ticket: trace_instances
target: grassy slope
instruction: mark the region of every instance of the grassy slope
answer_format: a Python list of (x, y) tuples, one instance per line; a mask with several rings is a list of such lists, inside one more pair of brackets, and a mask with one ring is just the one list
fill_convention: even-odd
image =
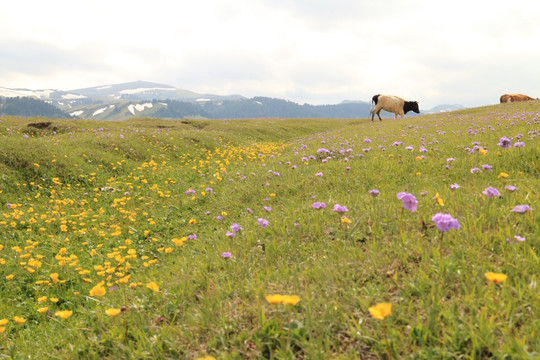
[[(540, 105), (531, 103), (504, 105), (396, 121), (330, 120), (129, 121), (112, 123), (53, 121), (56, 132), (25, 127), (27, 120), (4, 118), (0, 124), (3, 151), (0, 156), (2, 223), (0, 276), (15, 275), (1, 284), (0, 317), (10, 320), (1, 336), (5, 342), (0, 354), (15, 356), (108, 358), (195, 358), (209, 354), (219, 358), (450, 358), (515, 357), (538, 356), (540, 334), (538, 277), (540, 144), (538, 139)], [(430, 218), (439, 211), (459, 219), (461, 229), (439, 233)], [(392, 315), (382, 321), (371, 318), (368, 308), (378, 302), (393, 303)], [(301, 300), (295, 307), (266, 303), (266, 294), (298, 295)], [(414, 194), (420, 203), (416, 212), (405, 211), (395, 194), (402, 191)], [(496, 145), (502, 136), (515, 137), (521, 133), (525, 148), (501, 149)], [(507, 279), (502, 285), (489, 284), (484, 277), (486, 270), (507, 274)], [(331, 209), (336, 203), (347, 207), (348, 225)], [(89, 296), (90, 289), (103, 280), (106, 296)], [(503, 197), (490, 199), (481, 193), (489, 186), (499, 189)], [(524, 214), (509, 212), (515, 205), (529, 204), (534, 210)], [(244, 227), (233, 239), (225, 235), (234, 222)], [(177, 247), (171, 240), (192, 234), (198, 237)], [(59, 309), (73, 309), (73, 316), (64, 320), (54, 314)], [(107, 317), (105, 309), (125, 307), (118, 317)], [(468, 154), (475, 141), (489, 152)], [(492, 170), (471, 174), (470, 168), (492, 165)], [(154, 293), (145, 286), (153, 280), (161, 289)], [(322, 147), (331, 151), (330, 160), (316, 152)], [(314, 201), (327, 203), (327, 209), (313, 210)], [(14, 315), (26, 317), (26, 323), (18, 326), (13, 320)], [(443, 208), (432, 199), (437, 192), (444, 201)], [(258, 217), (270, 221), (265, 229), (257, 223)], [(520, 189), (512, 193), (502, 188), (510, 184)], [(379, 197), (369, 196), (369, 189), (379, 189)], [(452, 192), (449, 185), (456, 182), (462, 187)], [(233, 254), (228, 261), (220, 256), (224, 251)], [(52, 282), (51, 273), (59, 274), (60, 282)], [(50, 309), (42, 315), (36, 311), (46, 305)], [(514, 241), (514, 235), (525, 237), (525, 242)], [(130, 275), (125, 285), (116, 281)], [(423, 142), (427, 152), (418, 152)], [(503, 171), (509, 178), (497, 177)]]

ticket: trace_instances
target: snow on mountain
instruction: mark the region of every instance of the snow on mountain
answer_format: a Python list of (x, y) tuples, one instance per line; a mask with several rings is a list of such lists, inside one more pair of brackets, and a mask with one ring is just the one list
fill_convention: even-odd
[(41, 90), (19, 89), (12, 89), (0, 87), (0, 96), (5, 97), (33, 97), (43, 99), (49, 98), (51, 93), (55, 92), (55, 90)]

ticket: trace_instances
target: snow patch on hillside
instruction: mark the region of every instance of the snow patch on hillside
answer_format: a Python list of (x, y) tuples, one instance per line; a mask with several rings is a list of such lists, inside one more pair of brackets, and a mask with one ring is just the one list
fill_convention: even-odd
[(78, 99), (86, 98), (87, 97), (83, 95), (73, 94), (65, 94), (67, 95), (62, 95), (62, 98), (67, 100)]
[(143, 88), (129, 89), (123, 90), (118, 93), (123, 94), (127, 94), (127, 95), (131, 94), (135, 94), (144, 92), (149, 91), (157, 91), (161, 90), (166, 91), (174, 91), (177, 89), (173, 88), (163, 88), (155, 87), (153, 88)]
[(85, 112), (82, 110), (77, 110), (79, 111), (75, 111), (71, 113), (69, 113), (69, 115), (74, 116), (79, 116)]
[(131, 104), (128, 106), (128, 110), (134, 115), (135, 115), (135, 111), (142, 111), (146, 108), (152, 108), (154, 104), (150, 103), (145, 103), (143, 104), (134, 104), (136, 105)]

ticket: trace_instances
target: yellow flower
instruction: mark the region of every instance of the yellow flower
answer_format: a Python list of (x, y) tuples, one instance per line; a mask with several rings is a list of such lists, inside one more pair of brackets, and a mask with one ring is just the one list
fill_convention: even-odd
[(421, 172), (417, 172), (416, 175), (416, 176), (420, 176), (421, 174)]
[(151, 290), (155, 292), (159, 291), (159, 286), (154, 282), (150, 282), (146, 284), (146, 287)]
[(0, 327), (0, 334), (4, 332), (5, 332), (6, 328), (7, 327)]
[(73, 311), (69, 310), (62, 310), (64, 311), (59, 311), (55, 312), (55, 316), (59, 317), (63, 319), (66, 319), (73, 315)]
[(8, 274), (5, 278), (7, 279), (5, 280), (11, 280), (15, 277), (13, 276), (15, 275), (11, 274), (9, 276)]
[(351, 222), (351, 220), (350, 219), (346, 217), (342, 217), (341, 219), (341, 223), (346, 224), (352, 223)]
[(48, 311), (49, 307), (41, 307), (43, 308), (39, 308), (36, 310), (40, 313), (44, 313)]
[(497, 284), (499, 284), (505, 281), (507, 277), (505, 274), (500, 273), (486, 272), (484, 275), (488, 281)]
[(43, 296), (41, 297), (40, 297), (36, 300), (41, 303), (46, 301), (47, 300), (47, 296)]
[(214, 357), (210, 356), (206, 356), (204, 357), (198, 358), (195, 360), (217, 360)]
[(196, 224), (197, 220), (195, 219), (190, 219), (188, 222), (188, 224), (192, 225)]
[(5, 326), (9, 321), (10, 320), (3, 318), (5, 319), (1, 319), (0, 322), (0, 326)]
[(90, 296), (103, 296), (106, 294), (106, 290), (102, 285), (98, 284), (90, 290)]
[(49, 300), (54, 303), (56, 303), (60, 300), (57, 298), (56, 298), (51, 297)]
[(295, 295), (292, 296), (286, 295), (284, 296), (283, 297), (283, 304), (286, 305), (296, 305), (300, 300), (299, 296)]
[(53, 281), (55, 283), (59, 281), (58, 278), (59, 277), (58, 273), (53, 273), (49, 275), (51, 276), (50, 277)]
[(273, 304), (279, 304), (283, 302), (283, 296), (278, 294), (274, 294), (276, 295), (270, 295), (266, 296), (266, 299), (268, 303)]
[(109, 310), (108, 308), (105, 312), (107, 315), (113, 317), (119, 315), (121, 313), (121, 309), (117, 309), (111, 308)]
[(26, 321), (26, 319), (22, 317), (16, 316), (14, 316), (13, 320), (18, 324), (24, 324)]
[(487, 151), (482, 148), (479, 148), (478, 152), (482, 155), (488, 154), (487, 153)]
[(501, 178), (506, 178), (510, 176), (506, 173), (504, 172), (503, 172), (501, 172), (498, 176), (499, 180)]
[(391, 315), (391, 311), (392, 305), (391, 303), (379, 303), (374, 306), (368, 309), (373, 318), (384, 320), (387, 316)]
[(441, 206), (444, 206), (444, 203), (442, 197), (441, 199), (439, 195), (437, 192), (434, 198), (436, 203), (437, 204)]

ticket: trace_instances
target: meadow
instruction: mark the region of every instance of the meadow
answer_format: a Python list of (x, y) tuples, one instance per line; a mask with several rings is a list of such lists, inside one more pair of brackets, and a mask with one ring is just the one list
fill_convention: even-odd
[(449, 113), (382, 121), (329, 119), (177, 120), (138, 119), (120, 122), (0, 118), (0, 358), (67, 359), (525, 359), (540, 358), (540, 101), (484, 107)]

